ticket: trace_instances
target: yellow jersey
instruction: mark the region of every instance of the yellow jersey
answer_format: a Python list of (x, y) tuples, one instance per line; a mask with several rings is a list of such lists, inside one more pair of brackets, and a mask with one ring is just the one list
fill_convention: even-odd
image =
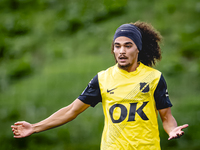
[(111, 67), (104, 71), (99, 72), (88, 85), (84, 91), (79, 97), (83, 102), (89, 104), (94, 107), (98, 102), (102, 102), (103, 109), (105, 118), (105, 123), (103, 132), (102, 137), (101, 146), (101, 150), (147, 150), (151, 149), (156, 150), (160, 150), (160, 141), (158, 128), (157, 115), (157, 109), (161, 109), (173, 106), (172, 105), (168, 97), (167, 89), (165, 81), (161, 73), (157, 70), (140, 63), (136, 70), (132, 72), (128, 72), (119, 68), (117, 64), (115, 66)]

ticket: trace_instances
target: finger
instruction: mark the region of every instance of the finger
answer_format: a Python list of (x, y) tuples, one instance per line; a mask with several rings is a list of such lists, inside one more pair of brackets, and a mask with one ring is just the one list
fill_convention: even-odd
[(171, 136), (167, 139), (169, 140), (174, 139), (174, 136)]
[(184, 135), (184, 134), (183, 130), (182, 132), (177, 135), (180, 137)]
[(175, 138), (180, 138), (182, 136), (179, 134), (177, 134)]
[(173, 137), (169, 137), (168, 140), (174, 139), (173, 138)]
[(185, 124), (179, 127), (182, 129), (186, 128), (190, 125), (187, 124)]
[(168, 140), (179, 138), (184, 135), (184, 134), (183, 130), (181, 133), (177, 133), (177, 134), (168, 138)]
[(178, 138), (177, 136), (173, 136), (169, 138), (167, 139), (170, 140)]
[(24, 121), (18, 121), (20, 122), (17, 122), (13, 125), (23, 125)]
[(19, 126), (12, 125), (11, 128), (13, 129), (17, 129), (18, 127)]
[(16, 136), (15, 134), (14, 138), (22, 138), (22, 136), (18, 135)]
[(175, 134), (179, 135), (185, 132), (181, 130), (179, 131)]
[(19, 134), (16, 130), (14, 133), (15, 136), (19, 136), (20, 134), (20, 132)]

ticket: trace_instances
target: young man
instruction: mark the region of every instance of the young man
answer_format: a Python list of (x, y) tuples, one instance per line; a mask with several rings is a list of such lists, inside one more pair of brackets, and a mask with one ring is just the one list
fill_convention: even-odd
[(90, 106), (94, 107), (97, 103), (102, 102), (103, 109), (105, 117), (105, 124), (101, 144), (101, 150), (130, 150), (135, 149), (140, 150), (149, 149), (160, 150), (160, 141), (158, 128), (157, 115), (159, 113), (163, 123), (163, 127), (169, 136), (169, 140), (181, 137), (185, 133), (181, 130), (189, 125), (178, 126), (174, 118), (171, 113), (171, 107), (172, 105), (169, 99), (165, 80), (161, 73), (150, 66), (155, 65), (156, 61), (161, 59), (161, 54), (159, 44), (161, 37), (159, 33), (150, 25), (142, 22), (137, 22), (133, 24), (124, 24), (117, 29), (115, 33), (112, 45), (112, 52), (115, 56), (116, 64), (104, 71), (99, 72), (90, 82), (82, 94), (70, 105), (59, 110), (45, 120), (35, 124), (31, 124), (24, 121), (18, 122), (11, 126), (15, 138), (22, 138), (32, 134), (56, 127), (64, 124), (76, 118), (80, 113), (84, 111)]

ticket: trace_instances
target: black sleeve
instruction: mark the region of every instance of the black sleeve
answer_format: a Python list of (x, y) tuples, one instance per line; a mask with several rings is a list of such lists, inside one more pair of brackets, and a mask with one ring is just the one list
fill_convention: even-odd
[(172, 107), (172, 105), (170, 101), (167, 89), (167, 86), (164, 78), (162, 74), (159, 81), (159, 82), (154, 93), (154, 97), (156, 104), (157, 110), (166, 108), (171, 107)]
[(102, 102), (101, 92), (100, 91), (98, 79), (98, 75), (96, 75), (89, 83), (88, 85), (83, 92), (78, 98), (79, 99), (83, 102), (92, 106), (93, 107), (100, 102)]

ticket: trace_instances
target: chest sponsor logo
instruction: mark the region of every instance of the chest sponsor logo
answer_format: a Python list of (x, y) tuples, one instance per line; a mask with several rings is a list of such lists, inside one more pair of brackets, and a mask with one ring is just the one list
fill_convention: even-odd
[[(122, 104), (115, 104), (110, 107), (109, 111), (110, 117), (113, 123), (119, 123), (123, 121), (124, 121), (128, 114), (128, 122), (131, 121), (135, 121), (135, 115), (136, 113), (140, 116), (142, 120), (149, 120), (145, 113), (144, 114), (143, 108), (147, 105), (148, 101), (147, 102), (143, 102), (143, 104), (137, 109), (136, 110), (137, 106), (137, 103), (130, 103), (130, 107), (129, 114), (127, 113), (128, 111), (126, 107)], [(113, 112), (114, 114), (114, 109), (118, 108), (117, 107), (121, 109), (121, 115), (120, 113), (119, 119), (114, 119)]]

